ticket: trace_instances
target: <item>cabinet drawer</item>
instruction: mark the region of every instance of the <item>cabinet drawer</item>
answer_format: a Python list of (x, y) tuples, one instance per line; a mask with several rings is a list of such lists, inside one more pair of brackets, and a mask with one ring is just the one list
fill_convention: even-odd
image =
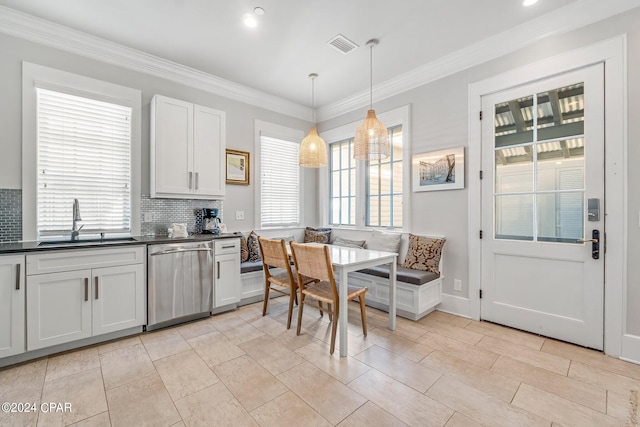
[(229, 239), (215, 240), (214, 254), (217, 255), (239, 253), (240, 249), (240, 242), (239, 238), (231, 238)]
[(34, 255), (27, 255), (26, 259), (27, 265), (26, 269), (27, 275), (32, 275), (75, 270), (103, 267), (119, 266), (124, 265), (144, 263), (145, 253), (146, 246), (126, 246), (110, 249), (91, 249), (69, 250), (60, 250)]

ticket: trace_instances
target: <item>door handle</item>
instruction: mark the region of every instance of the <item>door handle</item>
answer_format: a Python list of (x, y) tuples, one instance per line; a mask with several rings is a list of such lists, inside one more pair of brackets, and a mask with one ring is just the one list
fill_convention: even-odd
[(199, 173), (197, 172), (195, 172), (195, 190), (198, 190), (199, 188)]
[(596, 239), (595, 239), (580, 239), (579, 238), (578, 243), (589, 243), (587, 242), (596, 243), (600, 241)]
[(581, 243), (588, 243), (590, 242), (592, 246), (592, 258), (595, 259), (599, 259), (599, 245), (600, 239), (599, 230), (595, 229), (597, 230), (592, 230), (592, 238), (590, 239), (580, 239), (576, 242)]
[(85, 302), (88, 301), (88, 295), (89, 279), (87, 276), (84, 280), (85, 290), (85, 299), (84, 297)]
[(20, 276), (21, 264), (16, 264), (16, 283), (15, 290), (20, 290)]
[(98, 295), (99, 289), (99, 278), (97, 275), (95, 278), (95, 298), (96, 300), (100, 297)]
[(189, 183), (188, 185), (190, 190), (192, 188), (193, 172), (189, 172)]
[(220, 263), (218, 260), (217, 265), (217, 279), (220, 279)]

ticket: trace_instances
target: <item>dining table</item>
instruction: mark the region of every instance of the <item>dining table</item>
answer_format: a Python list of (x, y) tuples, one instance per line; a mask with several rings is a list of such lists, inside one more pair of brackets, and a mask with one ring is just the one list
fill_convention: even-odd
[[(348, 342), (347, 327), (348, 323), (347, 286), (349, 273), (364, 269), (382, 265), (390, 264), (389, 275), (389, 319), (388, 328), (394, 331), (396, 327), (396, 293), (397, 253), (359, 248), (327, 244), (330, 251), (330, 256), (335, 277), (338, 282), (339, 314), (339, 352), (341, 357), (346, 357), (348, 353)], [(325, 245), (321, 243), (307, 243), (315, 245)], [(291, 247), (287, 246), (289, 252)]]

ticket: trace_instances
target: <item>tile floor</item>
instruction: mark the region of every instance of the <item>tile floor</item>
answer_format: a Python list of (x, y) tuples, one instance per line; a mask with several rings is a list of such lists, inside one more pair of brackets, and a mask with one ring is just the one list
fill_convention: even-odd
[(387, 330), (387, 314), (368, 307), (369, 336), (362, 337), (357, 304), (350, 307), (349, 358), (328, 355), (330, 328), (326, 316), (322, 320), (312, 308), (305, 311), (302, 336), (296, 336), (294, 327), (286, 331), (286, 299), (272, 299), (269, 315), (262, 318), (260, 303), (199, 321), (77, 350), (0, 370), (0, 402), (71, 403), (71, 412), (0, 413), (0, 425), (23, 426), (71, 425), (86, 426), (364, 426), (528, 426), (637, 426), (640, 383), (640, 366), (614, 359), (590, 350), (484, 322), (478, 322), (436, 311), (418, 322), (399, 318), (396, 332)]

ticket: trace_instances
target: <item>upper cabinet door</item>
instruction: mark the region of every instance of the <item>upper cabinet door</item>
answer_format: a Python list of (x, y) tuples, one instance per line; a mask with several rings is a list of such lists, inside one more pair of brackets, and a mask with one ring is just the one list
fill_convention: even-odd
[(212, 199), (224, 196), (225, 113), (220, 111), (157, 95), (151, 101), (151, 141), (150, 145), (151, 197)]
[(224, 196), (225, 184), (225, 170), (224, 166), (225, 148), (225, 112), (195, 105), (194, 112), (194, 194), (205, 196)]

